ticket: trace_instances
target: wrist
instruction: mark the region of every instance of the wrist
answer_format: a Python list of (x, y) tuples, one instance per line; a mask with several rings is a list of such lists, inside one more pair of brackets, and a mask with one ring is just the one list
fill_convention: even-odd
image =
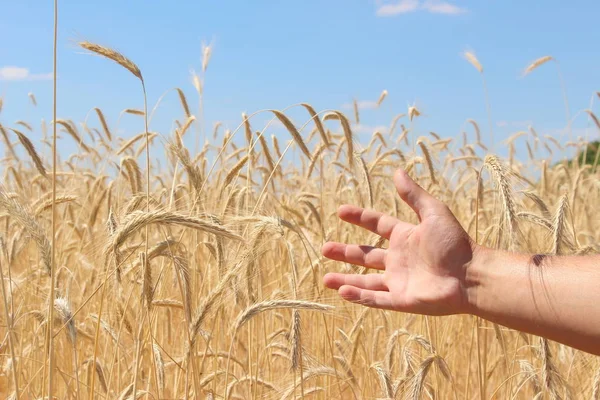
[(493, 254), (498, 253), (492, 249), (477, 244), (473, 244), (472, 249), (472, 259), (465, 265), (464, 280), (464, 287), (466, 303), (466, 309), (465, 313), (474, 315), (478, 315), (481, 307), (482, 295), (483, 297), (482, 289), (486, 276), (490, 262), (493, 256)]

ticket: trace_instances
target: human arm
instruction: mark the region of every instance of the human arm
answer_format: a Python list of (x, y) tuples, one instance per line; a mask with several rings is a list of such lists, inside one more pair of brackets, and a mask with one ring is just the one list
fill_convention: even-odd
[(480, 317), (511, 328), (544, 337), (593, 354), (600, 355), (600, 255), (580, 256), (550, 256), (512, 253), (481, 248), (468, 269), (467, 280), (471, 283), (468, 295), (471, 313)]
[(327, 287), (337, 290), (343, 299), (373, 307), (427, 315), (472, 314), (508, 327), (545, 337), (594, 354), (600, 354), (600, 289), (600, 256), (537, 256), (492, 250), (474, 243), (447, 207), (418, 186), (404, 171), (398, 171), (394, 177), (394, 182), (401, 198), (417, 213), (420, 223), (414, 225), (375, 211), (347, 205), (340, 208), (338, 213), (341, 219), (377, 233), (389, 240), (389, 247), (385, 249), (331, 242), (325, 244), (322, 249), (323, 255), (332, 259), (382, 270), (381, 274), (349, 274), (329, 273), (323, 279)]

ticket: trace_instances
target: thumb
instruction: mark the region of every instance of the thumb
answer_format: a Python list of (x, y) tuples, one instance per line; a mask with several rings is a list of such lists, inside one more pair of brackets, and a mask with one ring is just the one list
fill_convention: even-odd
[(405, 202), (417, 213), (420, 221), (427, 216), (432, 211), (438, 209), (441, 203), (415, 182), (410, 177), (404, 170), (398, 169), (394, 176), (394, 183), (398, 193), (404, 202)]

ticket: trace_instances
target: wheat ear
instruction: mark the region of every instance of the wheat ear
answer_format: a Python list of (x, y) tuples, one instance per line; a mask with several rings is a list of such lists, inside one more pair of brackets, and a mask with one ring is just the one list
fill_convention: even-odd
[(19, 140), (31, 158), (36, 168), (40, 174), (46, 178), (48, 177), (46, 170), (41, 159), (31, 141), (21, 132), (15, 129), (11, 129), (17, 136)]

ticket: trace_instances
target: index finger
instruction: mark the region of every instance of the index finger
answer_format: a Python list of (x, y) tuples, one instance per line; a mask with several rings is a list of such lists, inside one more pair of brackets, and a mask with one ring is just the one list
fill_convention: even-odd
[(351, 205), (341, 205), (338, 210), (338, 216), (345, 221), (361, 227), (379, 235), (389, 240), (393, 230), (398, 226), (404, 229), (410, 229), (415, 225), (401, 221), (396, 218), (374, 210), (371, 210)]

